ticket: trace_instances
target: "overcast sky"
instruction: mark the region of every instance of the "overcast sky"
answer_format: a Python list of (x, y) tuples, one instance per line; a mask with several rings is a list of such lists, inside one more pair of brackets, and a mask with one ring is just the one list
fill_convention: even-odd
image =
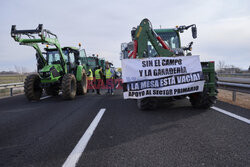
[(197, 0), (153, 0), (88, 0), (69, 0), (65, 1), (61, 0), (44, 0), (40, 1), (30, 0), (1, 0), (0, 5), (0, 71), (5, 70), (14, 70), (14, 65), (24, 67), (30, 71), (36, 70), (35, 50), (27, 46), (21, 46), (10, 37), (10, 29), (13, 24), (17, 25), (17, 29), (27, 29), (36, 28), (40, 22), (44, 27), (57, 35), (62, 46), (77, 46), (79, 42), (82, 43), (82, 47), (85, 48), (88, 54), (98, 54), (108, 60), (113, 62), (116, 67), (121, 65), (119, 58), (120, 54), (120, 43), (131, 41), (130, 33), (131, 29), (139, 24), (143, 18), (148, 18), (152, 23), (154, 28), (163, 28), (174, 27), (177, 25), (187, 25), (195, 23), (198, 29), (198, 38), (194, 40), (191, 38), (191, 30), (182, 35), (182, 45), (187, 45), (190, 41), (194, 41), (193, 50), (193, 54), (200, 55), (201, 60), (207, 61), (211, 60), (222, 61), (229, 65), (234, 65), (243, 69), (247, 69), (250, 65), (250, 1), (246, 0), (209, 0), (205, 1)]

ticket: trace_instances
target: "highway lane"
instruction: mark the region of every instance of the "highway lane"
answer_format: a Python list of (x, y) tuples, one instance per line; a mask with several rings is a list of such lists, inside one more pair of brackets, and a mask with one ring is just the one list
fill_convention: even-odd
[[(79, 162), (79, 167), (84, 165), (89, 166), (248, 166), (250, 163), (250, 153), (249, 149), (250, 139), (250, 128), (248, 124), (222, 114), (213, 110), (194, 110), (186, 99), (162, 105), (158, 110), (143, 112), (136, 109), (136, 105), (134, 101), (124, 101), (118, 96), (111, 98), (114, 103), (106, 105), (107, 111), (95, 132), (82, 157)], [(248, 109), (248, 118), (250, 114)]]
[[(142, 112), (137, 109), (135, 101), (131, 100), (123, 100), (120, 92), (116, 92), (115, 96), (96, 95), (92, 94), (85, 96), (78, 96), (74, 101), (65, 101), (58, 97), (53, 97), (45, 99), (39, 102), (28, 102), (23, 95), (0, 100), (0, 166), (62, 166), (69, 155), (101, 108), (106, 108), (106, 112), (101, 119), (88, 144), (76, 166), (248, 166), (250, 162), (249, 158), (250, 132), (249, 124), (238, 120), (213, 110), (194, 110), (186, 99), (161, 105), (158, 110)], [(216, 106), (246, 118), (250, 119), (250, 111), (245, 109), (227, 104), (219, 101)]]
[(45, 99), (39, 102), (28, 102), (23, 95), (0, 100), (0, 105), (1, 109), (0, 114), (0, 132), (1, 136), (0, 141), (0, 166), (61, 166), (74, 147), (81, 136), (85, 131), (94, 117), (101, 107), (104, 96), (93, 96), (89, 95), (87, 96), (79, 96), (75, 101), (63, 101), (60, 97), (56, 97)]

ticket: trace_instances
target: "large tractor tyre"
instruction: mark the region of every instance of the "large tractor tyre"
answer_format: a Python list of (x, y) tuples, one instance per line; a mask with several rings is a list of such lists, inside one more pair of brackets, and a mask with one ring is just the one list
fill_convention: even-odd
[(25, 80), (24, 85), (24, 89), (25, 95), (29, 101), (34, 100), (38, 100), (36, 101), (40, 100), (40, 98), (42, 94), (43, 89), (41, 87), (41, 82), (40, 78), (38, 74), (30, 74), (32, 75), (28, 75)]
[(82, 76), (82, 80), (81, 81), (77, 81), (77, 95), (83, 95), (87, 93), (87, 77), (86, 73), (83, 73)]
[(62, 80), (62, 95), (63, 99), (67, 100), (71, 100), (75, 98), (76, 92), (76, 79), (74, 75), (72, 74), (68, 74), (64, 75), (64, 76)]
[[(204, 88), (203, 92), (197, 93), (195, 93), (189, 96), (190, 100), (190, 102), (194, 108), (201, 109), (208, 109), (212, 107), (216, 102), (217, 98), (216, 96), (209, 96), (209, 90), (206, 88)], [(216, 72), (215, 75), (215, 92), (218, 93), (217, 86), (218, 84), (217, 83), (218, 79), (216, 75)]]
[(157, 99), (155, 98), (141, 98), (143, 99), (138, 99), (137, 101), (137, 105), (140, 110), (155, 110), (157, 107)]
[(59, 87), (57, 86), (52, 86), (45, 88), (45, 91), (47, 95), (57, 96), (59, 93)]
[(208, 109), (214, 105), (216, 101), (216, 96), (209, 96), (208, 92), (206, 91), (202, 91), (204, 92), (192, 94), (190, 97), (190, 101), (193, 107), (199, 109)]

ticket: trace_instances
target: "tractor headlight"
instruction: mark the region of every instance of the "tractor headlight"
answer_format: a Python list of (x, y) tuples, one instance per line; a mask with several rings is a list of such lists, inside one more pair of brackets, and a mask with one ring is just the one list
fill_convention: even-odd
[(39, 73), (41, 77), (45, 78), (50, 77), (50, 71), (46, 72), (41, 72)]

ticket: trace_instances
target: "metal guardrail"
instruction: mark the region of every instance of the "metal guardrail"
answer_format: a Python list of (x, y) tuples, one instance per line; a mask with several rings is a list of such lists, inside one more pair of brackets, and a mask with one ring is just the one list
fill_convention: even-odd
[(225, 76), (223, 77), (227, 76), (240, 77), (246, 77), (250, 78), (250, 73), (217, 73), (218, 76)]
[(18, 83), (14, 83), (4, 84), (0, 84), (0, 90), (3, 89), (10, 89), (10, 96), (13, 96), (13, 89), (15, 88), (19, 88), (24, 86), (24, 83), (22, 82)]
[(236, 83), (243, 84), (250, 84), (250, 78), (245, 78), (231, 77), (218, 77), (219, 81), (224, 82)]
[(236, 92), (246, 93), (250, 94), (250, 84), (233, 83), (229, 82), (223, 82), (219, 81), (218, 84), (220, 89), (222, 89), (232, 91), (232, 100), (235, 101), (236, 101)]

